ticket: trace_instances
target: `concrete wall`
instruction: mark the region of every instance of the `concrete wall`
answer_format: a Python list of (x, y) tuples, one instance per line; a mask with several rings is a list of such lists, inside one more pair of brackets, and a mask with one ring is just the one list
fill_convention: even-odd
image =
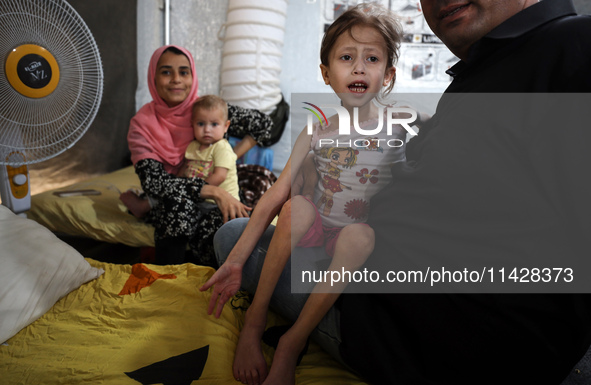
[(591, 0), (573, 0), (575, 7), (576, 8), (578, 13), (582, 14), (591, 15)]
[[(222, 42), (218, 40), (218, 33), (226, 19), (227, 1), (170, 0), (170, 43), (182, 46), (190, 50), (195, 59), (199, 84), (199, 94), (219, 93), (219, 86)], [(140, 0), (138, 4), (138, 71), (139, 81), (136, 102), (138, 108), (151, 100), (146, 82), (147, 71), (149, 60), (154, 50), (165, 44), (164, 17), (165, 0)]]

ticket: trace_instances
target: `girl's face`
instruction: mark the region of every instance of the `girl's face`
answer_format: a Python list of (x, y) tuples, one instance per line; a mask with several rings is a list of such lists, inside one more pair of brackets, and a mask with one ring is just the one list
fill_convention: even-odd
[(189, 60), (184, 54), (178, 54), (168, 51), (162, 54), (158, 62), (156, 70), (155, 81), (156, 89), (159, 95), (170, 108), (178, 105), (186, 99), (190, 92), (193, 80)]
[(395, 74), (395, 68), (388, 64), (386, 45), (381, 35), (374, 28), (367, 26), (354, 26), (349, 33), (343, 33), (336, 41), (330, 52), (328, 66), (320, 65), (321, 70), (324, 81), (338, 94), (346, 107), (359, 107), (370, 101), (381, 91), (382, 87), (387, 86)]

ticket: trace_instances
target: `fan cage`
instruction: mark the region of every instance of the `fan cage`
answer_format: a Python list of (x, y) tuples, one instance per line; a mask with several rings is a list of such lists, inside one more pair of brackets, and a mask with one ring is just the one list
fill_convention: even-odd
[[(96, 116), (101, 102), (103, 87), (103, 73), (99, 50), (89, 29), (76, 11), (66, 1), (52, 0), (1, 0), (0, 5), (0, 96), (0, 164), (15, 166), (22, 165), (22, 161), (17, 163), (12, 159), (21, 159), (9, 156), (15, 152), (21, 152), (25, 158), (25, 164), (37, 163), (56, 156), (70, 148), (83, 136)], [(34, 44), (44, 48), (55, 58), (59, 67), (60, 76), (58, 85), (53, 92), (43, 98), (30, 98), (19, 93), (9, 82), (6, 75), (6, 58), (12, 50), (24, 44)]]

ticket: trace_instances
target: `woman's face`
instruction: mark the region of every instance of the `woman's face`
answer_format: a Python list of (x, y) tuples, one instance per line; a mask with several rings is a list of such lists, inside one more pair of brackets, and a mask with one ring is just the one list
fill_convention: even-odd
[(157, 64), (155, 79), (155, 84), (158, 94), (170, 108), (178, 105), (186, 99), (190, 92), (193, 80), (189, 59), (184, 54), (178, 54), (168, 51), (162, 54)]

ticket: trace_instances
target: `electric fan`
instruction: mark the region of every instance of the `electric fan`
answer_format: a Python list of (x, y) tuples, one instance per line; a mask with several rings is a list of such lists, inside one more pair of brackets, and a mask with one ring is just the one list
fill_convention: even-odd
[(43, 161), (58, 155), (74, 145), (86, 131), (96, 116), (102, 96), (103, 84), (103, 72), (98, 48), (90, 31), (78, 13), (64, 0), (1, 0), (0, 5), (0, 191), (3, 204), (16, 213), (22, 213), (30, 208), (30, 184), (27, 165)]

